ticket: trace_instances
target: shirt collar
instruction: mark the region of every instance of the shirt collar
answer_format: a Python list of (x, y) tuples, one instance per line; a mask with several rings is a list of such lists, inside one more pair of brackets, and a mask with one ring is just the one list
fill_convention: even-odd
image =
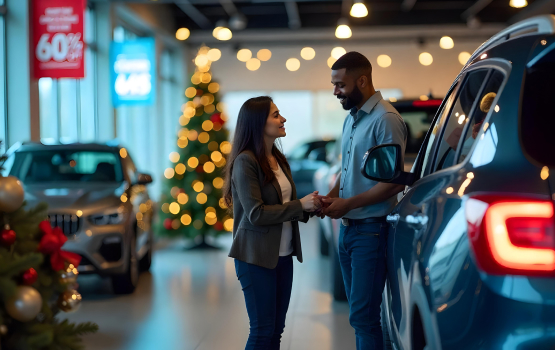
[(372, 110), (377, 104), (377, 103), (383, 99), (382, 95), (380, 91), (378, 91), (373, 95), (372, 95), (358, 111), (356, 107), (355, 107), (350, 110), (350, 113), (356, 121), (361, 115), (360, 113), (363, 112), (368, 115)]

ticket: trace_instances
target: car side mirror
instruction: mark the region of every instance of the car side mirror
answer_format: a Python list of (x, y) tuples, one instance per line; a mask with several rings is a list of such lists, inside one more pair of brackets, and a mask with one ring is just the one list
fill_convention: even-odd
[(137, 184), (141, 185), (145, 185), (149, 184), (153, 182), (151, 175), (142, 173), (139, 173), (138, 175)]
[(403, 172), (404, 167), (401, 146), (397, 144), (381, 144), (383, 145), (376, 146), (368, 150), (365, 155), (361, 167), (361, 171), (364, 177), (379, 182), (393, 183), (405, 185), (412, 185), (416, 176), (412, 173)]

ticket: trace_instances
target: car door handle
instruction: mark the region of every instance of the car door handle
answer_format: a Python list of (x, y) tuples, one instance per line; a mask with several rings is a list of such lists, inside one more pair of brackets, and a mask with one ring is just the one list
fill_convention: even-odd
[(416, 214), (406, 216), (405, 220), (408, 226), (416, 230), (420, 230), (428, 223), (429, 217), (421, 213), (414, 213)]
[(398, 214), (391, 214), (386, 217), (386, 222), (390, 223), (395, 228), (399, 221), (400, 217), (400, 215)]

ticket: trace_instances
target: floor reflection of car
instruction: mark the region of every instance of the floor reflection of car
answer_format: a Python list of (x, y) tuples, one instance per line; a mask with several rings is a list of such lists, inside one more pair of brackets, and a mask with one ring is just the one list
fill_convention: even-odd
[[(440, 105), (443, 100), (429, 99), (425, 101), (419, 100), (400, 100), (391, 103), (399, 112), (406, 123), (409, 134), (407, 142), (407, 153), (405, 157), (405, 166), (407, 170), (411, 168), (416, 154), (420, 148), (430, 124)], [(320, 221), (320, 252), (325, 256), (329, 255), (332, 261), (330, 272), (332, 276), (331, 292), (336, 300), (346, 300), (343, 282), (337, 254), (337, 244), (339, 233), (339, 221), (330, 219), (326, 217)], [(340, 142), (335, 142), (332, 148), (328, 145), (328, 159), (327, 163), (322, 165), (314, 174), (313, 182), (315, 191), (316, 189), (322, 194), (327, 194), (334, 185), (341, 168), (340, 153)]]
[(140, 271), (148, 270), (151, 265), (153, 240), (151, 226), (153, 209), (146, 187), (152, 180), (149, 175), (138, 173), (130, 156), (125, 148), (94, 144), (45, 145), (31, 143), (20, 146), (10, 156), (5, 164), (6, 172), (17, 177), (23, 182), (28, 204), (47, 202), (49, 207), (48, 214), (52, 225), (60, 227), (68, 239), (63, 249), (80, 254), (83, 257), (78, 269), (80, 273), (95, 273), (105, 276), (110, 276), (115, 294), (131, 293), (136, 287)]
[(313, 179), (315, 171), (327, 162), (328, 155), (335, 142), (332, 138), (328, 140), (318, 140), (305, 143), (293, 149), (287, 156), (291, 170), (293, 180), (295, 184), (297, 192), (297, 197), (301, 198), (314, 191)]
[(382, 327), (388, 348), (417, 350), (428, 349), (555, 349), (555, 176), (555, 143), (552, 135), (555, 128), (553, 97), (555, 93), (555, 15), (526, 20), (509, 27), (489, 40), (476, 51), (455, 80), (432, 125), (410, 173), (403, 172), (398, 145), (383, 145), (367, 154), (363, 170), (371, 179), (408, 185), (401, 200), (387, 219), (390, 224), (387, 255), (388, 278), (382, 308)]

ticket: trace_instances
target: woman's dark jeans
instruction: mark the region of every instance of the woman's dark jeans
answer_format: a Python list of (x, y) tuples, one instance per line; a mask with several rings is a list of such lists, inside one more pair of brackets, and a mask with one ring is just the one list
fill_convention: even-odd
[(237, 276), (241, 284), (244, 294), (248, 314), (250, 321), (250, 333), (245, 350), (279, 350), (280, 342), (285, 325), (285, 321), (291, 294), (293, 275), (293, 263), (292, 256), (279, 257), (278, 265), (273, 269), (269, 269), (234, 259)]

